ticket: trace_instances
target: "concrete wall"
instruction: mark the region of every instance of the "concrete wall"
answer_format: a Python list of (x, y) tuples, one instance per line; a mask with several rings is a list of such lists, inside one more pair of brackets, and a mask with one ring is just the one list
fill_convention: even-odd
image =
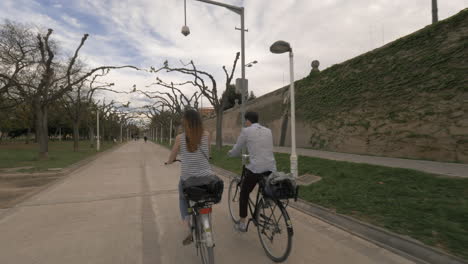
[[(446, 114), (434, 115), (417, 119), (413, 118), (406, 122), (393, 121), (384, 118), (387, 113), (376, 105), (365, 111), (359, 107), (349, 112), (343, 113), (335, 118), (316, 123), (312, 123), (298, 119), (296, 123), (297, 147), (340, 152), (406, 158), (468, 163), (468, 104), (463, 104), (464, 100), (468, 100), (466, 94), (457, 99), (439, 102), (437, 112)], [(284, 102), (285, 94), (289, 90), (282, 88), (249, 102), (246, 107), (248, 111), (255, 111), (259, 113), (261, 124), (272, 129), (274, 144), (278, 146), (280, 142), (283, 117), (287, 106)], [(240, 107), (235, 107), (224, 112), (223, 129), (223, 143), (235, 143), (240, 131)], [(205, 126), (215, 140), (215, 118), (204, 120)], [(290, 125), (288, 124), (285, 141), (285, 146), (290, 146)], [(407, 114), (417, 114), (411, 107)], [(462, 107), (465, 111), (453, 111)], [(364, 120), (367, 125), (362, 125)], [(415, 109), (419, 106), (415, 104)]]
[[(453, 17), (429, 26), (379, 48), (319, 72), (315, 72), (308, 77), (296, 82), (296, 134), (298, 147), (331, 151), (417, 159), (468, 163), (468, 72), (466, 40), (468, 36), (468, 8)], [(260, 123), (272, 129), (275, 145), (280, 143), (282, 123), (288, 107), (284, 100), (288, 91), (286, 86), (247, 103), (247, 110), (259, 112)], [(225, 112), (223, 137), (225, 142), (233, 144), (240, 131), (239, 107)], [(215, 120), (206, 120), (206, 127), (212, 132), (215, 128)], [(285, 145), (290, 146), (290, 126), (287, 127)]]

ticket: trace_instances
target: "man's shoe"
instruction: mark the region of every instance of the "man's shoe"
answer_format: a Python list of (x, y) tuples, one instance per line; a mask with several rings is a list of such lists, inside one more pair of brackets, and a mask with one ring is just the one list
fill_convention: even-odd
[(239, 222), (234, 225), (235, 230), (237, 230), (239, 232), (247, 232), (247, 228), (246, 224), (242, 222)]

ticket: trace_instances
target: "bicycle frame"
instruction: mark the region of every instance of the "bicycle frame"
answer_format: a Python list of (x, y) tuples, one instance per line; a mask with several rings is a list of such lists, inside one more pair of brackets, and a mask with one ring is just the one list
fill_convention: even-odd
[[(260, 195), (262, 192), (263, 185), (262, 187), (260, 183), (258, 183), (258, 191), (256, 196), (255, 203), (252, 200), (249, 195), (248, 208), (251, 215), (251, 216), (255, 216), (257, 212), (257, 205), (260, 199)], [(249, 226), (252, 221), (255, 225), (256, 226), (258, 226), (258, 223), (254, 217), (250, 217), (247, 223), (246, 230), (248, 231)], [(241, 178), (239, 184), (240, 185), (242, 182), (245, 176), (245, 166), (243, 166), (243, 168)], [(240, 187), (239, 185), (236, 192), (236, 196), (238, 190), (240, 196)], [(253, 210), (252, 208), (253, 206)]]
[[(264, 196), (263, 192), (266, 182), (266, 178), (264, 177), (259, 179), (257, 189), (257, 193), (255, 199), (253, 199), (249, 196), (247, 207), (251, 215), (246, 226), (247, 232), (251, 222), (257, 227), (258, 235), (263, 248), (268, 257), (275, 262), (282, 262), (287, 259), (291, 251), (292, 244), (293, 228), (289, 215), (286, 209), (290, 200), (288, 199), (281, 200), (267, 196)], [(232, 219), (236, 222), (239, 219), (233, 213), (231, 201), (236, 203), (236, 197), (240, 196), (241, 186), (246, 176), (245, 165), (242, 171), (241, 177), (236, 177), (231, 180), (229, 192), (229, 208)], [(277, 234), (281, 234), (287, 231), (287, 238), (284, 238), (286, 243), (283, 251), (278, 252), (273, 252), (272, 249), (268, 243), (272, 243)], [(280, 227), (282, 221), (285, 224), (284, 227)]]

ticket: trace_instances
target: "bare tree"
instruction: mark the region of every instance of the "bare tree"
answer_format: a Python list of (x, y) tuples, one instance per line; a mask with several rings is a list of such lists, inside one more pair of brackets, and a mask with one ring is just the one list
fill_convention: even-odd
[(176, 83), (168, 83), (164, 81), (157, 77), (156, 82), (151, 84), (145, 87), (160, 86), (166, 88), (170, 90), (170, 92), (166, 92), (156, 91), (155, 92), (138, 90), (135, 86), (134, 92), (139, 92), (146, 96), (147, 98), (151, 99), (155, 99), (160, 102), (156, 104), (161, 104), (161, 106), (165, 106), (169, 108), (172, 112), (181, 115), (186, 108), (198, 108), (199, 97), (200, 98), (202, 94), (197, 92), (194, 93), (190, 96), (188, 96), (180, 90), (177, 86), (180, 87), (191, 83), (192, 82)]
[[(117, 66), (104, 66), (95, 68), (85, 73), (81, 72), (79, 67), (75, 65), (80, 51), (88, 37), (88, 34), (84, 34), (72, 57), (65, 63), (55, 62), (54, 59), (56, 55), (56, 45), (50, 38), (54, 30), (49, 29), (46, 34), (38, 33), (34, 42), (28, 44), (33, 50), (25, 61), (32, 61), (25, 66), (21, 63), (18, 64), (20, 69), (19, 71), (7, 72), (2, 72), (2, 91), (13, 88), (21, 98), (26, 98), (31, 101), (36, 117), (36, 134), (39, 145), (39, 159), (48, 159), (48, 109), (50, 105), (58, 100), (68, 92), (88, 78), (96, 72), (109, 69), (136, 68), (130, 65), (115, 67)], [(19, 51), (20, 58), (25, 55)], [(22, 51), (21, 47), (17, 46), (16, 49)]]
[[(65, 109), (68, 116), (72, 122), (73, 125), (74, 151), (78, 151), (80, 134), (79, 136), (80, 124), (84, 115), (88, 112), (88, 108), (92, 107), (93, 97), (97, 91), (109, 91), (115, 93), (123, 93), (128, 94), (128, 92), (121, 92), (111, 89), (115, 84), (114, 83), (100, 82), (97, 79), (108, 74), (110, 70), (103, 70), (101, 74), (96, 74), (89, 79), (87, 79), (75, 86), (72, 91), (67, 92), (60, 100)], [(110, 112), (114, 104), (113, 100), (110, 104), (102, 106), (106, 114)], [(94, 131), (90, 133), (92, 134), (92, 138), (94, 138)], [(92, 124), (91, 127), (95, 127)]]
[[(216, 118), (216, 146), (219, 150), (222, 148), (222, 131), (223, 113), (226, 103), (227, 105), (227, 93), (225, 93), (226, 96), (218, 96), (218, 89), (216, 81), (212, 74), (206, 73), (208, 72), (198, 70), (193, 61), (181, 68), (176, 68), (170, 67), (166, 60), (162, 68), (156, 70), (152, 68), (151, 71), (157, 73), (162, 70), (166, 70), (166, 72), (178, 72), (193, 77), (193, 80), (178, 84), (180, 86), (190, 84), (198, 88), (201, 94), (208, 100), (215, 110)], [(226, 76), (225, 89), (229, 89), (234, 75), (237, 63), (239, 59), (240, 53), (237, 51), (232, 68), (229, 72), (224, 65), (223, 68)], [(190, 68), (186, 68), (186, 66), (190, 66)], [(209, 82), (212, 85), (208, 85)], [(172, 86), (177, 84), (173, 84)]]
[(20, 82), (23, 77), (31, 70), (31, 66), (35, 63), (35, 59), (38, 49), (34, 42), (34, 34), (26, 26), (6, 20), (5, 24), (0, 25), (0, 96), (4, 99), (9, 99), (7, 104), (2, 104), (1, 108), (4, 109), (10, 108), (22, 103), (21, 99), (16, 88), (21, 85)]

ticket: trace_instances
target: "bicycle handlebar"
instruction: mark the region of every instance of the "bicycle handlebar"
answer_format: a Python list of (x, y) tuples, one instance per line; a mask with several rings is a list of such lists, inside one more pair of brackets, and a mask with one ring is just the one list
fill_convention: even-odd
[[(178, 159), (174, 159), (176, 160), (173, 160), (173, 162), (182, 162), (182, 161)], [(164, 165), (168, 165), (168, 163), (166, 162), (164, 162)]]

